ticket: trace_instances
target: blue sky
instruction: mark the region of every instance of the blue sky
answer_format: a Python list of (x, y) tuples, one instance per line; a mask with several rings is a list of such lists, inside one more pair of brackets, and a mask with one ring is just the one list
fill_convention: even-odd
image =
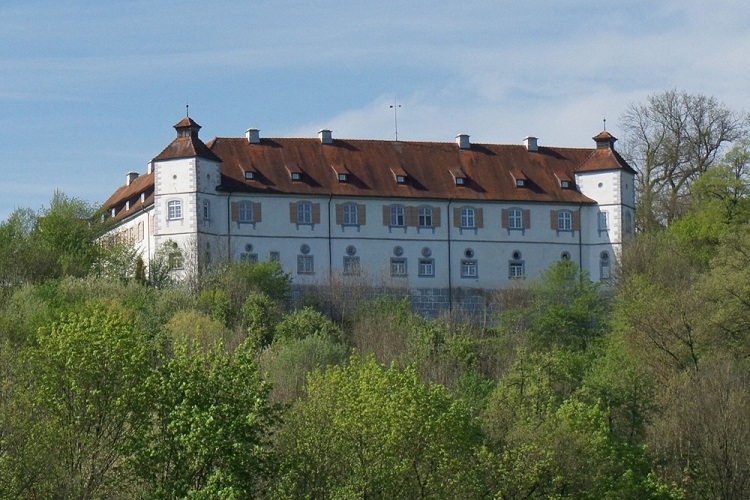
[(144, 172), (147, 163), (175, 137), (171, 127), (185, 115), (185, 103), (190, 103), (190, 115), (203, 126), (200, 137), (242, 136), (248, 127), (260, 128), (262, 137), (314, 137), (320, 128), (332, 128), (335, 137), (389, 139), (394, 137), (393, 100), (399, 102), (398, 128), (400, 140), (453, 141), (458, 133), (470, 133), (472, 142), (520, 143), (527, 134), (537, 136), (541, 145), (590, 147), (606, 116), (608, 129), (617, 137), (619, 118), (630, 103), (643, 102), (649, 94), (675, 89), (712, 96), (738, 112), (750, 110), (750, 2), (681, 0), (609, 2), (593, 1), (390, 1), (194, 1), (168, 2), (133, 0), (3, 0), (0, 10), (0, 221), (18, 207), (43, 208), (56, 190), (99, 204), (123, 183), (128, 170)]

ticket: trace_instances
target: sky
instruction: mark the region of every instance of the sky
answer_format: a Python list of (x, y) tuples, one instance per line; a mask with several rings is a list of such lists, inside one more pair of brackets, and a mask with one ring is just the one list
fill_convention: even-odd
[(459, 133), (469, 134), (473, 143), (521, 144), (525, 136), (538, 136), (540, 146), (593, 147), (592, 137), (604, 128), (618, 137), (620, 118), (629, 105), (645, 102), (649, 95), (673, 89), (710, 96), (739, 113), (750, 110), (750, 1), (632, 0), (622, 2), (515, 0), (348, 1), (230, 0), (164, 2), (151, 0), (2, 0), (0, 12), (0, 222), (18, 208), (44, 209), (56, 190), (97, 205), (124, 183), (127, 171), (145, 172), (147, 163), (176, 137), (172, 126), (188, 114), (202, 126), (201, 139), (243, 136), (247, 128), (258, 128), (262, 137), (316, 137), (319, 129), (330, 128), (335, 138), (394, 140), (397, 121), (399, 140), (452, 142)]

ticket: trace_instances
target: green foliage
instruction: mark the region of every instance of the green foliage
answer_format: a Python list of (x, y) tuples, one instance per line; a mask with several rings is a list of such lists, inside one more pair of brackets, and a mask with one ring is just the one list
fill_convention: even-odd
[(342, 340), (343, 335), (340, 327), (329, 318), (312, 308), (307, 307), (302, 309), (294, 311), (286, 315), (276, 326), (274, 336), (274, 342), (287, 342), (304, 338), (315, 335), (322, 338), (338, 342)]
[(44, 479), (29, 487), (29, 492), (34, 495), (46, 496), (52, 493), (64, 497), (87, 498), (112, 495), (123, 482), (123, 456), (132, 444), (137, 431), (146, 424), (147, 401), (144, 389), (149, 370), (150, 356), (148, 342), (117, 313), (97, 306), (72, 313), (40, 332), (38, 346), (30, 350), (28, 362), (33, 367), (34, 411), (44, 416), (45, 428), (34, 438), (47, 442), (49, 455), (41, 457), (37, 466), (44, 471)]
[(318, 369), (325, 370), (328, 366), (341, 364), (349, 359), (350, 351), (348, 347), (328, 337), (313, 334), (304, 338), (275, 343), (261, 351), (258, 356), (258, 362), (267, 379), (274, 385), (269, 398), (274, 402), (285, 403), (293, 401), (301, 397), (308, 375)]
[(176, 498), (180, 497), (209, 498), (247, 498), (259, 495), (272, 466), (272, 459), (267, 443), (277, 411), (267, 403), (269, 386), (262, 381), (250, 353), (240, 348), (232, 355), (220, 347), (205, 350), (193, 340), (179, 340), (175, 342), (173, 357), (164, 359), (147, 383), (152, 396), (153, 425), (144, 429), (130, 466), (143, 484), (143, 498)]
[(275, 330), (277, 325), (281, 320), (283, 315), (281, 307), (281, 304), (273, 301), (269, 296), (262, 292), (252, 292), (247, 298), (242, 309), (242, 323), (246, 326), (248, 336), (252, 343), (257, 348), (261, 348), (270, 345), (273, 340)]
[(167, 336), (173, 343), (193, 345), (201, 347), (203, 351), (207, 352), (218, 348), (230, 343), (231, 335), (229, 330), (220, 322), (197, 311), (190, 310), (186, 311), (179, 311), (165, 324), (163, 328)]
[(277, 439), (277, 446), (283, 466), (277, 496), (282, 498), (321, 497), (415, 498), (431, 496), (441, 498), (467, 498), (475, 495), (472, 467), (465, 467), (472, 461), (473, 449), (479, 442), (479, 434), (467, 407), (451, 398), (442, 387), (422, 384), (414, 370), (384, 369), (371, 357), (361, 359), (355, 356), (347, 366), (330, 368), (325, 372), (311, 375), (307, 389), (308, 397), (295, 405)]

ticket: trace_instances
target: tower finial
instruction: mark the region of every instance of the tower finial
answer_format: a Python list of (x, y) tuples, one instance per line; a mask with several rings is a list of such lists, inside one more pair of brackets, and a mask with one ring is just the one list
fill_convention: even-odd
[(189, 117), (189, 103), (186, 103), (186, 117)]
[(606, 118), (607, 117), (603, 118), (603, 128), (605, 132), (606, 130)]

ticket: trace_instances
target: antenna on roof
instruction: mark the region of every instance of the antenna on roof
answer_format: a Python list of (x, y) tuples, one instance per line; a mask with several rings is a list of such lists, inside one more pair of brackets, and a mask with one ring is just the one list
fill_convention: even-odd
[(189, 117), (189, 103), (186, 103), (186, 117)]
[(394, 104), (389, 106), (394, 110), (394, 115), (395, 135), (395, 140), (398, 141), (398, 137), (397, 118), (397, 109), (401, 107), (401, 105), (397, 103), (395, 97), (394, 98)]
[(603, 123), (604, 131), (606, 131), (606, 118), (607, 117), (603, 118)]

